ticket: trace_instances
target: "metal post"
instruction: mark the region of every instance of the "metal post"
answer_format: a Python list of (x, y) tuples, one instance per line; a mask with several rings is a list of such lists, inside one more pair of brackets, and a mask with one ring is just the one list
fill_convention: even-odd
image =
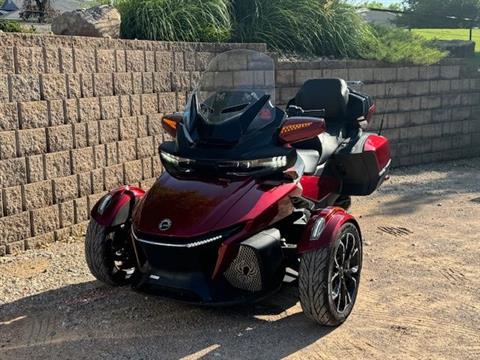
[(472, 41), (473, 39), (473, 27), (470, 27), (469, 32), (469, 40)]

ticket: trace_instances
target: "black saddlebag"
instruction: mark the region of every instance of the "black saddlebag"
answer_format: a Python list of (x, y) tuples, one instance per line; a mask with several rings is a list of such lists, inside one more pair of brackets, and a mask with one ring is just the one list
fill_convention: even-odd
[(380, 186), (385, 179), (391, 164), (391, 159), (389, 143), (386, 138), (375, 134), (367, 133), (363, 133), (353, 145), (339, 150), (333, 157), (330, 165), (332, 166), (335, 174), (339, 179), (341, 183), (341, 195), (364, 196), (370, 195)]

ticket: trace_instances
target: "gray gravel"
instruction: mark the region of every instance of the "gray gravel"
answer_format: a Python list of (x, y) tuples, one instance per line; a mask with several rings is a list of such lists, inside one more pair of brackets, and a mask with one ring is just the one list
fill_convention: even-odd
[(336, 329), (322, 328), (308, 321), (301, 312), (295, 288), (287, 286), (278, 294), (254, 306), (214, 309), (181, 304), (167, 299), (135, 292), (128, 287), (109, 288), (94, 280), (89, 273), (84, 260), (82, 239), (74, 239), (69, 243), (56, 243), (47, 248), (0, 258), (0, 359), (178, 359), (182, 358), (247, 359), (309, 358), (314, 359), (360, 358), (379, 359), (480, 359), (479, 333), (480, 329), (480, 268), (478, 264), (478, 236), (480, 229), (480, 158), (397, 170), (379, 192), (369, 198), (355, 199), (352, 211), (359, 219), (365, 240), (364, 268), (359, 297), (353, 314), (344, 325)]

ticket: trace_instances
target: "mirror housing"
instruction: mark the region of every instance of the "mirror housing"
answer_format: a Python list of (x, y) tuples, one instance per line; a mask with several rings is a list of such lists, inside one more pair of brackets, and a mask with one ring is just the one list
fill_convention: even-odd
[(320, 118), (310, 117), (303, 117), (298, 116), (292, 117), (286, 119), (282, 126), (280, 130), (279, 136), (280, 142), (286, 144), (290, 144), (299, 142), (314, 138), (315, 137), (326, 131), (326, 127), (325, 120)]
[(175, 113), (167, 114), (163, 116), (161, 120), (163, 129), (172, 137), (176, 137), (178, 123), (182, 122), (183, 116), (183, 112), (177, 112)]

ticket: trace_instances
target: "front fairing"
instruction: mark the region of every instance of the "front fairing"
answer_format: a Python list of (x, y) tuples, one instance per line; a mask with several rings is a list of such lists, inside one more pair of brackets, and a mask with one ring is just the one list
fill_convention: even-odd
[[(191, 179), (185, 180), (176, 178), (165, 172), (146, 194), (143, 200), (138, 206), (134, 214), (133, 224), (135, 231), (151, 235), (185, 237), (190, 237), (213, 231), (223, 216), (255, 183), (249, 180), (226, 183), (218, 182), (209, 182)], [(171, 228), (164, 231), (159, 231), (159, 224), (164, 219), (171, 219)]]
[[(248, 225), (253, 222), (257, 221), (261, 227), (289, 215), (293, 209), (287, 195), (299, 191), (298, 184), (288, 183), (272, 188), (268, 188), (256, 182), (254, 178), (249, 178), (237, 181), (215, 182), (190, 179), (179, 179), (165, 172), (147, 193), (137, 206), (133, 215), (133, 230), (137, 233), (155, 237), (178, 238), (184, 238), (186, 242), (190, 239), (232, 227)], [(159, 226), (161, 222), (168, 218), (171, 222), (171, 228), (162, 231)]]
[(159, 148), (163, 165), (170, 174), (177, 177), (186, 177), (209, 176), (213, 178), (260, 177), (282, 172), (295, 164), (296, 154), (294, 150), (279, 141), (278, 135), (286, 117), (285, 112), (275, 106), (274, 60), (267, 55), (248, 50), (239, 50), (221, 54), (212, 61), (189, 100), (184, 112), (183, 119), (177, 124), (175, 141), (163, 143)]
[(192, 143), (190, 140), (190, 132), (185, 124), (178, 124), (176, 141), (168, 142), (164, 142), (158, 150), (181, 156), (186, 158), (212, 160), (237, 160), (288, 155), (292, 155), (292, 148), (279, 145), (277, 140), (278, 130), (285, 117), (284, 111), (275, 108), (274, 121), (262, 128), (252, 133), (237, 139), (234, 145), (229, 146), (212, 143)]

